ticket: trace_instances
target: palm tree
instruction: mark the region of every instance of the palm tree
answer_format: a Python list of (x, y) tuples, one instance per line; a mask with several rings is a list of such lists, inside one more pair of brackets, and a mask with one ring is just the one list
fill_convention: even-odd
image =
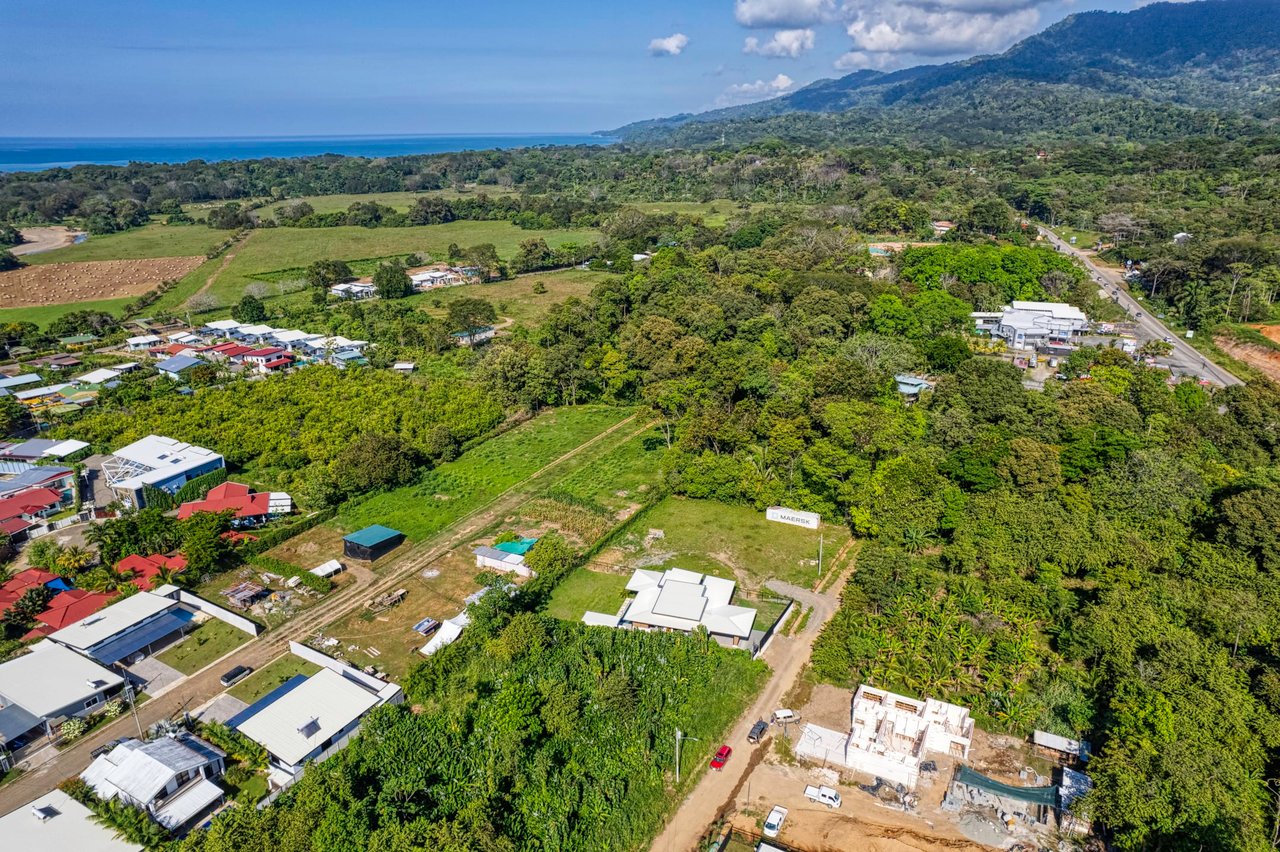
[(84, 579), (84, 585), (92, 590), (107, 593), (118, 592), (131, 583), (134, 577), (133, 571), (121, 570), (104, 565), (90, 572)]
[(57, 557), (56, 561), (59, 568), (73, 575), (77, 575), (92, 565), (96, 560), (95, 554), (87, 548), (73, 545), (65, 548)]
[(158, 586), (171, 584), (180, 586), (186, 582), (187, 576), (182, 569), (178, 569), (168, 565), (162, 565), (157, 571), (154, 577), (154, 585)]

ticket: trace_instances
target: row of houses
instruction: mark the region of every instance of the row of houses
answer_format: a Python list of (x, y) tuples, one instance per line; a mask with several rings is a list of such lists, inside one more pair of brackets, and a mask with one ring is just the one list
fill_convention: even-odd
[(44, 380), (39, 373), (29, 373), (10, 376), (0, 376), (0, 396), (11, 396), (29, 410), (35, 412), (61, 413), (80, 409), (96, 402), (98, 394), (102, 389), (114, 387), (124, 374), (139, 367), (138, 363), (128, 362), (108, 368), (97, 369), (81, 375), (49, 383)]
[(265, 374), (278, 372), (303, 363), (326, 362), (341, 367), (367, 363), (364, 353), (368, 341), (354, 340), (338, 335), (323, 335), (292, 329), (280, 329), (264, 324), (247, 324), (229, 319), (212, 322), (193, 332), (181, 332), (169, 335), (168, 343), (156, 335), (145, 335), (129, 338), (124, 345), (131, 351), (146, 352), (158, 360), (157, 370), (178, 380), (186, 371), (204, 362), (224, 363), (243, 366)]
[[(479, 279), (481, 273), (479, 269), (468, 267), (456, 267), (443, 264), (437, 264), (427, 267), (409, 269), (410, 280), (415, 291), (422, 292), (467, 284)], [(361, 300), (371, 298), (377, 295), (376, 286), (369, 280), (359, 280), (335, 285), (329, 288), (329, 293), (337, 298), (347, 300)]]

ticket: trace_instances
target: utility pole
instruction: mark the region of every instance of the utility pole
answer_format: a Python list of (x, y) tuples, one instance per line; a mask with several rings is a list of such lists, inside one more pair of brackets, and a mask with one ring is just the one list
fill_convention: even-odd
[(824, 542), (823, 540), (824, 534), (820, 531), (819, 551), (818, 560), (818, 577), (821, 578), (822, 574), (823, 552), (823, 546)]
[(126, 675), (125, 687), (126, 697), (129, 702), (138, 732), (138, 736), (139, 740), (145, 739), (142, 727), (137, 713), (136, 704), (136, 697), (132, 682), (128, 680)]

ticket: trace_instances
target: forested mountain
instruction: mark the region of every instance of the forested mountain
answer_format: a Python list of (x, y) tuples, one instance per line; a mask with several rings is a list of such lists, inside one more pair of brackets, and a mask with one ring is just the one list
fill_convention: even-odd
[[(896, 129), (974, 142), (975, 130), (967, 125), (977, 113), (1002, 136), (1048, 134), (1156, 138), (1212, 129), (1218, 132), (1265, 118), (1276, 110), (1280, 55), (1273, 36), (1280, 27), (1280, 5), (1273, 0), (1209, 0), (1186, 4), (1158, 3), (1127, 13), (1094, 11), (1073, 15), (997, 55), (889, 72), (862, 70), (837, 79), (819, 80), (791, 94), (753, 104), (635, 123), (611, 132), (628, 141), (703, 143), (731, 135), (737, 141), (762, 135), (812, 136), (819, 127), (831, 134), (881, 133)], [(1131, 129), (1124, 117), (1136, 112), (1141, 118)], [(1153, 112), (1157, 121), (1145, 120), (1144, 114)]]

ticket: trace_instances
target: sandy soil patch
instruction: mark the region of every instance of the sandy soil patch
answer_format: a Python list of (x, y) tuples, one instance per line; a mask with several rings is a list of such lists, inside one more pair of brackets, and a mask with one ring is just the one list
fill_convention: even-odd
[[(1214, 341), (1223, 351), (1263, 373), (1272, 381), (1280, 383), (1280, 353), (1258, 346), (1237, 342), (1225, 337), (1215, 337)], [(1276, 335), (1280, 335), (1280, 331), (1269, 328), (1258, 328), (1262, 333), (1273, 339), (1277, 339)]]
[(1280, 324), (1261, 324), (1250, 326), (1275, 342), (1280, 343)]
[(84, 232), (75, 230), (62, 226), (51, 226), (19, 229), (25, 241), (10, 250), (16, 256), (35, 254), (69, 246), (75, 242), (76, 237), (81, 236)]
[(26, 267), (0, 274), (0, 303), (8, 307), (27, 307), (136, 296), (151, 290), (162, 281), (181, 278), (206, 261), (202, 256), (98, 261), (52, 264)]

